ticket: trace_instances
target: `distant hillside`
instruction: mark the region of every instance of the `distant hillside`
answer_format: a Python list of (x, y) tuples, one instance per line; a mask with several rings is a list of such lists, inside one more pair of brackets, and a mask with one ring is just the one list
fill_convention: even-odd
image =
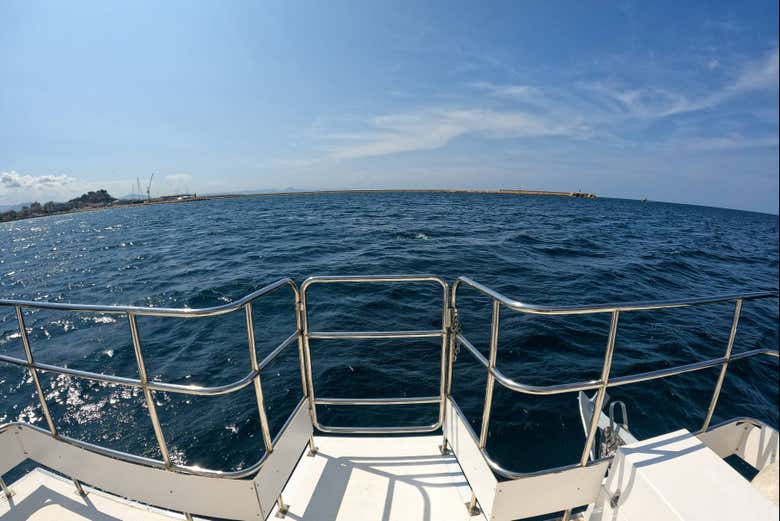
[(101, 189), (102, 190), (88, 192), (76, 198), (70, 200), (65, 204), (70, 204), (75, 207), (94, 206), (103, 206), (117, 200), (117, 199), (113, 197), (105, 190)]
[(95, 208), (107, 206), (113, 204), (117, 199), (113, 198), (105, 189), (87, 192), (78, 197), (63, 203), (50, 201), (43, 204), (38, 202), (34, 202), (24, 206), (18, 210), (13, 209), (0, 213), (0, 222), (11, 221), (28, 218), (63, 213), (85, 208)]

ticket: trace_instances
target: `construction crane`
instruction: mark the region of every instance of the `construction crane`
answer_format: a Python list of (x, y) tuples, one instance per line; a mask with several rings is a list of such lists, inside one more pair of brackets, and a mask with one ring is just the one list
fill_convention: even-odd
[(149, 182), (146, 188), (147, 200), (148, 202), (151, 198), (150, 195), (150, 191), (152, 182), (154, 175), (154, 173), (152, 173), (150, 177)]

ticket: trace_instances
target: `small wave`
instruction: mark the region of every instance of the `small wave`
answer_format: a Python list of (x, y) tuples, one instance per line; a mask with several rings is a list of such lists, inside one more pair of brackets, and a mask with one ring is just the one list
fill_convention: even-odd
[(395, 234), (395, 238), (398, 240), (431, 240), (431, 235), (427, 233), (423, 232), (403, 232)]
[(108, 324), (115, 323), (118, 321), (114, 318), (109, 316), (98, 316), (94, 317), (90, 317), (85, 319), (87, 320), (97, 324)]
[(539, 244), (544, 242), (544, 241), (527, 233), (519, 233), (507, 238), (506, 242), (517, 242), (525, 244)]

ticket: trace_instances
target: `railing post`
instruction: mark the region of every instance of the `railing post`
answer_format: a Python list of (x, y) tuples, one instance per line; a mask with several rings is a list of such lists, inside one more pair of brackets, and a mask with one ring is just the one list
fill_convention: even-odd
[(273, 451), (273, 445), (265, 407), (264, 398), (260, 376), (256, 350), (251, 303), (246, 303), (245, 308), (246, 324), (250, 357), (251, 368), (255, 375), (253, 379), (254, 386), (260, 421), (262, 434), (266, 451), (269, 453)]
[(281, 518), (285, 518), (289, 510), (289, 505), (285, 504), (281, 495), (281, 493), (276, 501), (277, 507), (277, 511), (274, 517)]
[(312, 423), (315, 428), (319, 426), (317, 415), (316, 402), (313, 380), (312, 367), (312, 361), (309, 337), (308, 315), (307, 311), (306, 294), (307, 286), (305, 281), (300, 291), (300, 303), (301, 313), (300, 311), (303, 346), (307, 371), (306, 375), (308, 387)]
[[(253, 379), (256, 399), (265, 449), (267, 454), (272, 453), (274, 449), (265, 405), (259, 366), (257, 357), (252, 312), (252, 307), (251, 302), (245, 305), (245, 312), (251, 368), (255, 375)], [(288, 506), (283, 504), (281, 494), (277, 500), (279, 508), (277, 513), (277, 517), (284, 517), (288, 510)]]
[[(299, 367), (300, 365), (302, 390), (305, 396), (308, 400), (308, 409), (312, 425), (314, 425), (313, 401), (310, 390), (307, 376), (310, 371), (304, 346), (303, 320), (302, 316), (304, 313), (304, 305), (301, 300), (299, 288), (293, 285), (298, 347)], [(316, 455), (318, 449), (315, 444), (312, 432), (309, 441), (309, 449), (306, 456), (312, 457)]]
[(704, 432), (708, 429), (713, 416), (726, 374), (730, 360), (733, 347), (736, 336), (738, 324), (740, 317), (743, 300), (738, 298), (735, 306), (730, 333), (725, 354), (725, 359), (721, 367), (721, 369), (708, 409), (706, 416), (700, 432)]
[(37, 372), (34, 366), (34, 360), (26, 328), (22, 311), (20, 306), (15, 306), (16, 315), (18, 323), (21, 339), (28, 364), (28, 368), (30, 372), (37, 394), (41, 407), (43, 415), (46, 420), (50, 430), (51, 434), (54, 438), (58, 437), (57, 429), (53, 420), (44, 395)]
[(585, 446), (582, 453), (580, 461), (580, 466), (586, 466), (589, 458), (592, 446), (594, 442), (601, 410), (603, 405), (608, 385), (614, 351), (619, 318), (619, 311), (616, 310), (612, 312), (610, 327), (600, 381), (600, 385), (594, 405), (594, 412), (588, 430)]
[(440, 397), (439, 412), (439, 418), (438, 422), (443, 428), (446, 408), (445, 403), (447, 392), (447, 361), (448, 335), (451, 329), (450, 325), (451, 317), (449, 313), (449, 303), (448, 286), (443, 286), (442, 316), (441, 349), (440, 374), (440, 388), (439, 393)]
[(495, 378), (493, 371), (496, 365), (499, 331), (500, 309), (500, 302), (493, 300), (492, 313), (489, 361), (482, 420), (479, 442), (479, 448), (483, 450), (486, 446), (488, 434), (490, 417), (491, 413)]
[[(491, 332), (490, 341), (487, 377), (481, 427), (479, 441), (479, 449), (484, 450), (486, 446), (489, 429), (489, 424), (492, 406), (495, 378), (493, 371), (496, 365), (500, 322), (500, 301), (493, 299), (492, 304)], [(480, 510), (477, 506), (477, 499), (473, 491), (471, 500), (467, 505), (469, 512), (472, 516), (480, 514)]]
[[(34, 366), (34, 360), (26, 328), (22, 311), (20, 306), (15, 306), (16, 315), (22, 342), (28, 366), (43, 413), (48, 425), (53, 438), (58, 438), (58, 432), (52, 417), (46, 401), (45, 396), (38, 377), (37, 370)], [(71, 478), (78, 494), (84, 497), (85, 493), (80, 483), (76, 478)]]
[(140, 383), (144, 396), (150, 418), (166, 470), (171, 467), (170, 455), (157, 414), (152, 392), (148, 386), (148, 379), (145, 367), (137, 324), (136, 317), (133, 313), (127, 313), (129, 321), (132, 341), (138, 369)]
[[(593, 444), (598, 427), (598, 423), (606, 394), (614, 351), (619, 318), (619, 310), (612, 311), (610, 327), (599, 386), (594, 404), (593, 414), (588, 428), (586, 440), (579, 464), (583, 467), (587, 466)], [(568, 521), (571, 514), (570, 508), (563, 513), (562, 521)]]
[[(167, 446), (159, 419), (151, 390), (148, 386), (148, 381), (137, 324), (136, 316), (132, 313), (128, 313), (132, 342), (137, 363), (139, 378), (150, 418), (166, 470), (171, 468), (171, 463), (170, 454)], [(185, 519), (189, 520), (193, 519), (189, 512), (184, 512)]]
[[(446, 387), (444, 399), (446, 401), (451, 396), (452, 388), (453, 371), (454, 361), (454, 347), (457, 333), (454, 328), (455, 326), (452, 322), (451, 318), (449, 336), (449, 343), (447, 359), (447, 363), (448, 367), (447, 372)], [(448, 442), (446, 434), (446, 429), (443, 423), (442, 428), (442, 443), (439, 448), (442, 455), (447, 455), (450, 451), (448, 447)], [(451, 317), (454, 317), (454, 309), (450, 308)], [(446, 423), (446, 415), (444, 420)]]
[(4, 480), (0, 476), (0, 489), (4, 494), (7, 498), (11, 498), (14, 494), (14, 493), (6, 484)]

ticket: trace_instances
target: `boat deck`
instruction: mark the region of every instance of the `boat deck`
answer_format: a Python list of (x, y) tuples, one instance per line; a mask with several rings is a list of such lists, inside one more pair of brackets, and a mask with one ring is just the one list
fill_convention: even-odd
[(434, 521), (485, 520), (482, 516), (469, 517), (465, 505), (471, 497), (471, 491), (460, 467), (454, 456), (441, 454), (438, 447), (442, 436), (386, 437), (342, 437), (324, 436), (315, 438), (318, 450), (314, 457), (303, 455), (282, 493), (283, 501), (290, 506), (288, 517), (297, 521), (371, 521)]
[[(313, 456), (303, 455), (281, 494), (289, 509), (286, 518), (295, 521), (451, 521), (484, 520), (483, 516), (469, 516), (465, 506), (472, 493), (455, 456), (441, 454), (438, 447), (442, 436), (384, 437), (344, 437), (322, 436), (314, 438), (319, 451)], [(10, 501), (0, 494), (0, 521), (13, 521), (30, 519), (37, 521), (113, 520), (166, 521), (184, 518), (181, 514), (147, 507), (85, 486), (86, 497), (79, 496), (72, 481), (37, 468), (11, 485), (14, 495)], [(275, 508), (268, 517), (277, 520)]]

